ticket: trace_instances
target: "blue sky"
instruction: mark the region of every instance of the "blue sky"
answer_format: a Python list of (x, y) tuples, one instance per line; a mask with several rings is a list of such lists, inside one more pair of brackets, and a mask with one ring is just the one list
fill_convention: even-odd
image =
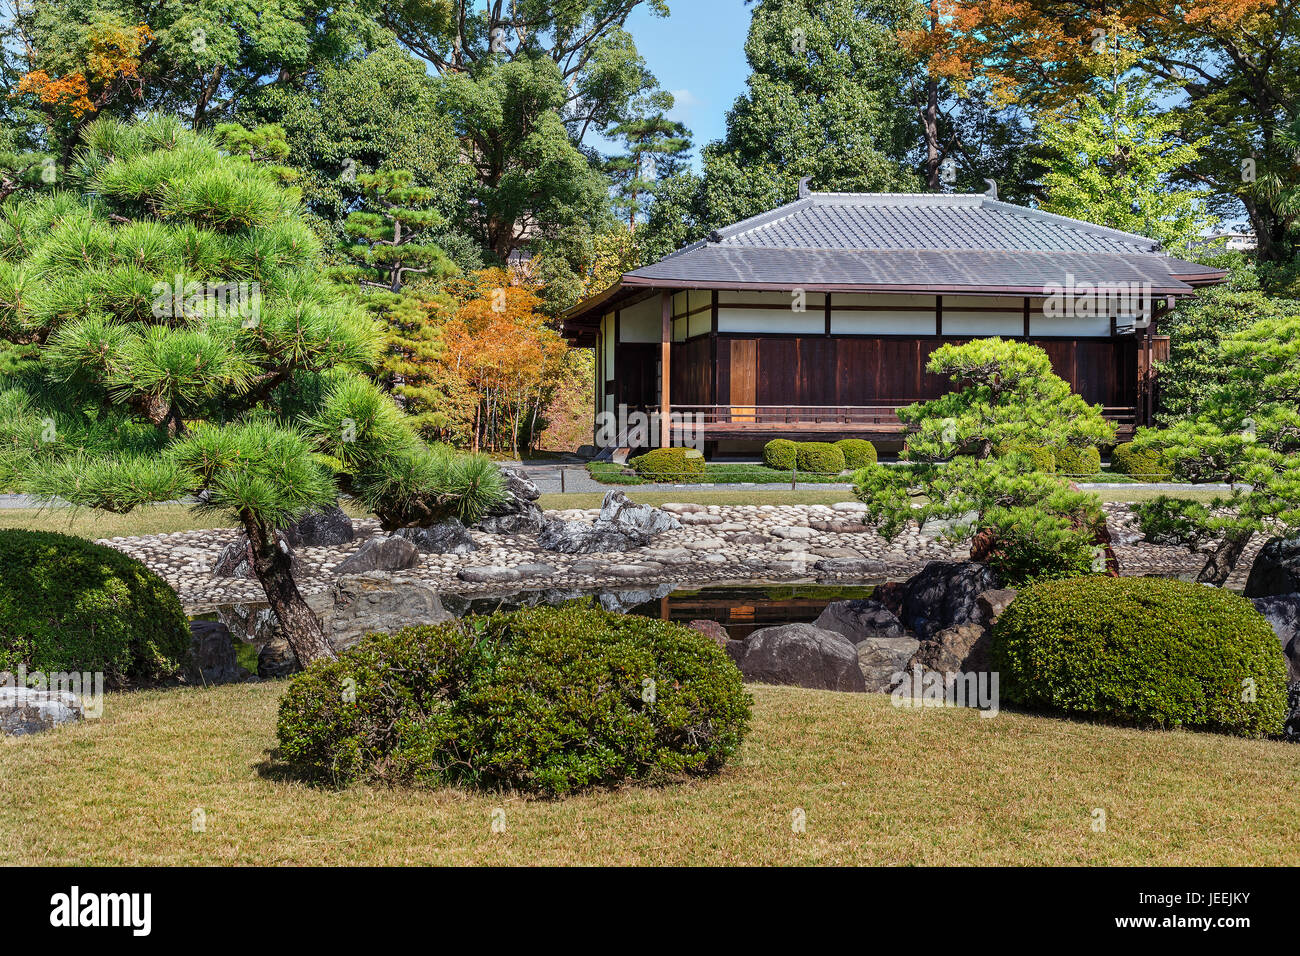
[(744, 89), (749, 70), (743, 53), (750, 20), (750, 8), (741, 0), (669, 0), (670, 18), (653, 17), (644, 4), (635, 8), (626, 25), (638, 48), (663, 88), (673, 93), (677, 102), (670, 118), (683, 122), (692, 130), (696, 147), (692, 155), (694, 166), (699, 169), (699, 147), (725, 135), (725, 113)]

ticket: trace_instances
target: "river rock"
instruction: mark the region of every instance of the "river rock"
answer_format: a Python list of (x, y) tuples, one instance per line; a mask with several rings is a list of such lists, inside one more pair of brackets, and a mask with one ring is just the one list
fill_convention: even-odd
[(861, 557), (832, 557), (815, 562), (814, 569), (825, 574), (846, 575), (879, 576), (885, 575), (887, 568), (883, 561)]
[(1259, 613), (1265, 618), (1276, 633), (1288, 662), (1288, 680), (1294, 682), (1300, 681), (1300, 593), (1252, 598), (1252, 602)]
[(747, 637), (738, 663), (743, 676), (749, 681), (829, 690), (864, 691), (866, 687), (858, 662), (857, 649), (843, 635), (808, 624), (796, 623), (756, 630)]
[(371, 538), (364, 542), (361, 547), (338, 564), (334, 569), (337, 575), (365, 574), (370, 572), (403, 570), (419, 566), (419, 551), (415, 544), (403, 537), (388, 536)]
[(446, 554), (463, 554), (475, 552), (478, 548), (465, 526), (457, 518), (449, 518), (438, 524), (427, 527), (410, 527), (397, 530), (394, 535), (412, 542), (421, 553)]
[(515, 568), (503, 566), (475, 566), (460, 569), (457, 573), (458, 579), (471, 583), (484, 583), (488, 584), (511, 583), (521, 580), (522, 574)]

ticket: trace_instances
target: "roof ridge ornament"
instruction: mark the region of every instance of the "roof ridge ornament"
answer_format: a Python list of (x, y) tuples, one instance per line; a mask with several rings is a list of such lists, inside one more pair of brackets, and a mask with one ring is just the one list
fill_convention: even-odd
[(802, 199), (810, 197), (810, 186), (811, 176), (804, 176), (799, 179), (798, 184), (798, 198)]
[(998, 200), (997, 184), (995, 180), (986, 177), (984, 180), (990, 188), (983, 194), (987, 197), (995, 201)]

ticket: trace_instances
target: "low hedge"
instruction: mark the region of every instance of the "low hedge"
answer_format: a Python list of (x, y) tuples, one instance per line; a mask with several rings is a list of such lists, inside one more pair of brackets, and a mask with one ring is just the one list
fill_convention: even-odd
[(1022, 590), (994, 627), (991, 651), (994, 669), (1000, 673), (1001, 694), (1009, 702), (1113, 719), (1132, 724), (1205, 729), (1253, 737), (1281, 733), (1287, 711), (1286, 662), (1274, 631), (1248, 600), (1230, 592), (1172, 579), (1090, 576), (1038, 583)]
[(104, 672), (106, 682), (114, 686), (172, 676), (179, 670), (191, 645), (188, 621), (174, 589), (142, 563), (113, 548), (59, 533), (3, 529), (0, 533), (0, 672), (24, 665), (30, 672)]
[(826, 474), (836, 474), (843, 471), (846, 466), (845, 455), (836, 445), (828, 442), (811, 441), (798, 443), (797, 450), (797, 468), (802, 471)]
[(764, 445), (763, 454), (763, 462), (769, 467), (781, 470), (791, 470), (795, 468), (797, 461), (798, 443), (785, 439), (773, 439)]
[(280, 757), (306, 774), (340, 783), (365, 780), (412, 785), (458, 784), (482, 788), (505, 788), (554, 795), (632, 780), (650, 781), (717, 772), (740, 745), (750, 721), (750, 701), (734, 663), (711, 639), (678, 624), (571, 604), (474, 617), (382, 635), (372, 634), (336, 660), (317, 663), (292, 680), (281, 702), (278, 721)]
[(1027, 455), (1033, 463), (1035, 469), (1042, 472), (1055, 473), (1057, 469), (1056, 455), (1053, 448), (1020, 442), (1009, 442), (998, 446), (995, 450), (995, 454), (999, 457), (1017, 453)]
[(638, 476), (652, 480), (676, 480), (703, 477), (706, 471), (704, 458), (698, 450), (684, 447), (671, 447), (654, 449), (628, 461)]
[(877, 451), (871, 442), (863, 439), (844, 439), (835, 442), (834, 446), (840, 450), (844, 457), (847, 468), (855, 470), (877, 463), (878, 459)]
[(1117, 445), (1111, 454), (1111, 467), (1117, 472), (1136, 478), (1140, 478), (1151, 481), (1165, 481), (1172, 477), (1172, 469), (1167, 456), (1159, 450), (1150, 448), (1140, 449), (1131, 442), (1125, 442)]
[(1062, 475), (1072, 477), (1089, 477), (1095, 475), (1100, 471), (1101, 459), (1099, 450), (1094, 446), (1083, 447), (1065, 446), (1054, 449), (1054, 458), (1055, 470)]

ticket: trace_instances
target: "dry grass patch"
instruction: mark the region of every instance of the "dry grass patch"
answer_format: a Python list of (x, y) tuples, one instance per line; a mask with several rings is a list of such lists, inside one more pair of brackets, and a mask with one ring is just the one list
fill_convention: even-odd
[[(720, 777), (656, 789), (634, 788), (550, 801), (448, 790), (324, 789), (281, 777), (266, 762), (283, 682), (110, 695), (103, 718), (40, 737), (0, 740), (0, 864), (647, 864), (1300, 864), (1300, 834), (1294, 826), (1300, 752), (1293, 745), (1189, 733), (1149, 732), (1008, 713), (986, 720), (973, 711), (897, 711), (886, 697), (756, 686), (753, 730), (737, 759)], [(202, 807), (207, 815), (206, 833), (191, 832), (191, 810)], [(798, 807), (806, 812), (806, 833), (792, 833), (791, 814)], [(1106, 833), (1091, 830), (1093, 808), (1106, 809)], [(496, 808), (505, 810), (506, 832), (492, 834), (491, 819)]]

